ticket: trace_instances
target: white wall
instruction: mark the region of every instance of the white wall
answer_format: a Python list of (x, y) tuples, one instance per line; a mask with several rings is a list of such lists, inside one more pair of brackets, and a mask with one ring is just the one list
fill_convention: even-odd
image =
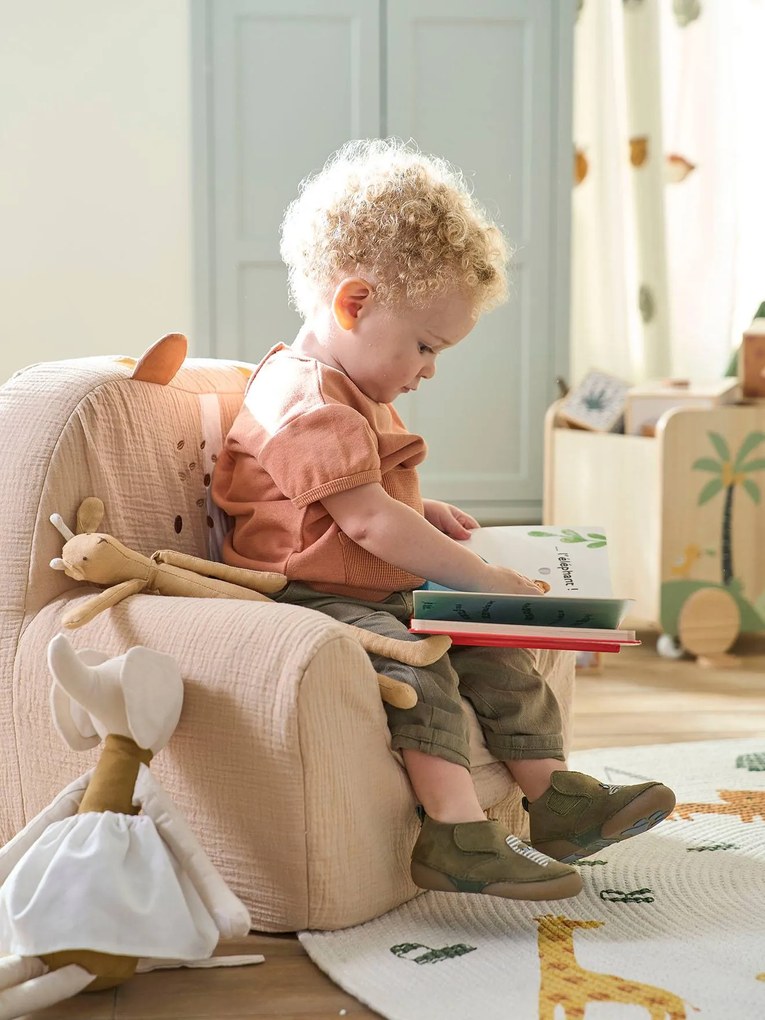
[(138, 355), (165, 331), (191, 331), (190, 60), (188, 0), (0, 0), (0, 365), (0, 383), (19, 367), (38, 361), (106, 353)]

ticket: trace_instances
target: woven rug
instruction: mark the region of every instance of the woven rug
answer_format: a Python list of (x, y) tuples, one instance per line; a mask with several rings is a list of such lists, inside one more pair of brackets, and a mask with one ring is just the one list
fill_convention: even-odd
[(574, 899), (535, 903), (513, 902), (492, 897), (428, 892), (372, 922), (338, 932), (300, 932), (300, 940), (315, 963), (343, 988), (389, 1020), (608, 1020), (682, 1020), (763, 1020), (765, 1016), (765, 739), (705, 742), (586, 751), (571, 755), (571, 767), (618, 785), (654, 778), (664, 780), (677, 791), (678, 810), (654, 830), (579, 863), (585, 887)]

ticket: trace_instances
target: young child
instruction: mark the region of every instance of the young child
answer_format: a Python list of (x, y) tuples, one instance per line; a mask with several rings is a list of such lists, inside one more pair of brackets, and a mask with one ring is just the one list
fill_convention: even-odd
[[(305, 322), (291, 345), (277, 344), (257, 366), (216, 468), (212, 496), (235, 521), (223, 551), (228, 564), (285, 573), (290, 583), (277, 599), (322, 611), (336, 619), (400, 639), (419, 640), (406, 629), (412, 613), (412, 592), (426, 578), (459, 590), (539, 594), (539, 588), (513, 570), (488, 564), (459, 542), (479, 523), (454, 506), (420, 497), (416, 467), (426, 456), (424, 439), (407, 431), (391, 402), (434, 377), (438, 359), (468, 336), (481, 314), (505, 298), (507, 249), (501, 234), (474, 201), (459, 173), (442, 159), (423, 155), (412, 145), (389, 139), (347, 143), (315, 176), (306, 180), (283, 220), (281, 252), (289, 271), (290, 294)], [(580, 875), (569, 863), (653, 826), (671, 811), (676, 800), (670, 789), (655, 781), (627, 787), (609, 786), (565, 767), (558, 704), (528, 649), (454, 648), (431, 667), (420, 669), (373, 657), (374, 669), (414, 685), (419, 702), (408, 711), (385, 706), (394, 749), (399, 750), (425, 818), (412, 855), (411, 877), (421, 888), (481, 893), (528, 900), (570, 897), (581, 889)], [(530, 818), (530, 846), (484, 815), (470, 775), (468, 731), (459, 696), (464, 695), (474, 707), (492, 755), (503, 761), (521, 788)]]

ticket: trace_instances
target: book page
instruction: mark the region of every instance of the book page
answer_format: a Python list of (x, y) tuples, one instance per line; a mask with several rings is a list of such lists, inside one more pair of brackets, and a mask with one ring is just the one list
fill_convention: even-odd
[(464, 543), (489, 563), (509, 567), (534, 580), (545, 580), (550, 586), (550, 595), (585, 597), (609, 597), (612, 593), (608, 556), (607, 539), (603, 528), (596, 526), (569, 528), (535, 525), (487, 527), (475, 529)]
[(635, 632), (631, 630), (604, 628), (545, 626), (518, 624), (501, 624), (481, 622), (477, 623), (461, 620), (444, 620), (430, 619), (424, 620), (413, 618), (411, 629), (414, 632), (434, 633), (440, 631), (449, 634), (457, 634), (461, 633), (485, 636), (543, 636), (559, 638), (567, 636), (574, 636), (578, 639), (589, 639), (613, 642), (630, 642), (635, 640)]

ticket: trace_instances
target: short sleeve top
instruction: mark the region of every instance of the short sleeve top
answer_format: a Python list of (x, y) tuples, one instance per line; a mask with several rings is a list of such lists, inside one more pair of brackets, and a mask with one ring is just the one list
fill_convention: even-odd
[(213, 499), (235, 522), (224, 542), (223, 559), (232, 565), (284, 573), (289, 580), (300, 580), (319, 590), (378, 602), (395, 591), (418, 588), (424, 580), (381, 560), (352, 541), (339, 528), (321, 502), (323, 498), (371, 482), (379, 482), (390, 496), (423, 513), (416, 467), (426, 456), (425, 440), (407, 430), (392, 405), (373, 402), (341, 371), (278, 343), (258, 365), (248, 385), (242, 407), (227, 437), (212, 478)]

